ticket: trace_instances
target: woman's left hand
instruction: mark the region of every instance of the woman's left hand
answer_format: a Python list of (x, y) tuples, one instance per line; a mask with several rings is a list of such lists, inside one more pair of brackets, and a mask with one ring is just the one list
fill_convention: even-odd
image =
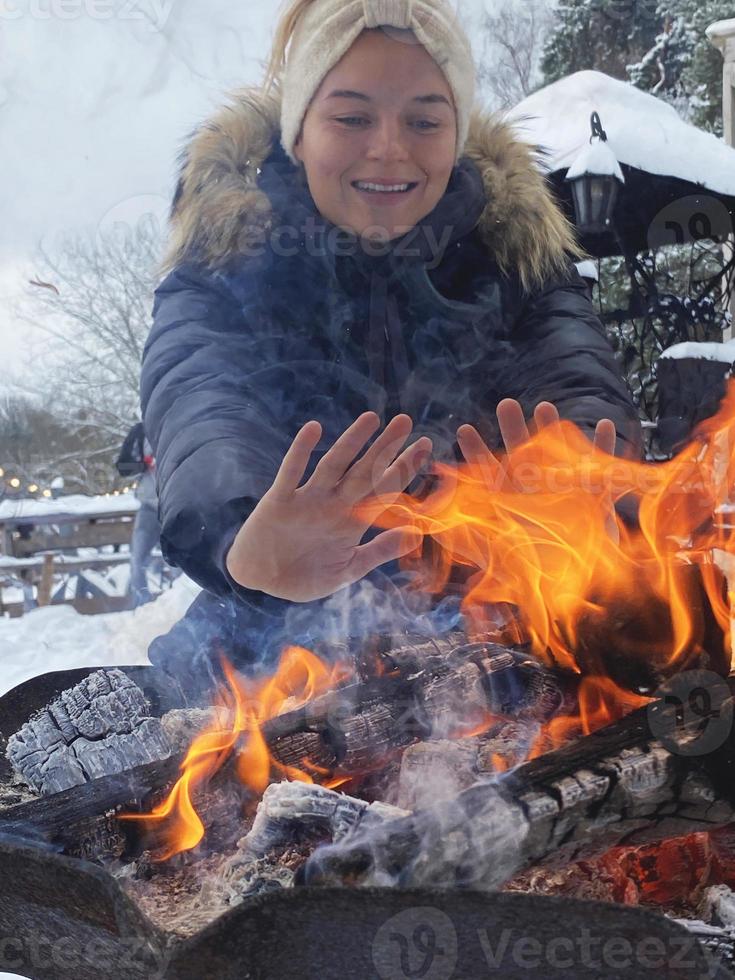
[[(466, 424), (459, 428), (457, 434), (460, 448), (466, 461), (478, 466), (490, 491), (501, 489), (506, 480), (505, 469), (501, 460), (491, 451), (478, 431), (473, 426)], [(497, 405), (496, 413), (506, 453), (510, 455), (531, 437), (520, 402), (512, 399), (505, 399)], [(609, 455), (614, 455), (617, 437), (615, 425), (609, 418), (597, 422), (593, 442), (594, 448)], [(560, 421), (558, 410), (551, 402), (540, 402), (534, 412), (534, 423), (537, 431)], [(471, 534), (464, 545), (456, 537), (452, 540), (453, 550), (474, 564), (482, 565), (483, 547), (477, 547), (478, 541), (473, 544)], [(608, 534), (613, 541), (619, 541), (619, 531), (611, 498), (606, 524)]]
[[(515, 399), (504, 399), (497, 405), (496, 414), (506, 453), (510, 454), (531, 437), (521, 404)], [(502, 465), (474, 426), (466, 424), (458, 428), (457, 435), (460, 448), (466, 461), (491, 467), (492, 472), (497, 473)], [(595, 449), (613, 456), (615, 451), (617, 435), (614, 423), (609, 419), (603, 419), (597, 423), (593, 442)], [(534, 422), (537, 430), (560, 422), (560, 416), (555, 406), (549, 402), (540, 402), (534, 410)]]

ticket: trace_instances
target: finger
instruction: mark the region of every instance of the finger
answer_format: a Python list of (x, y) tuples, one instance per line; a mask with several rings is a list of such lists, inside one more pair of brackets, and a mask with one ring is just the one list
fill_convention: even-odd
[(385, 429), (359, 460), (348, 470), (343, 479), (339, 490), (346, 500), (359, 500), (371, 492), (377, 492), (374, 488), (380, 483), (387, 469), (393, 462), (411, 433), (413, 426), (411, 418), (406, 415), (399, 415), (392, 419)]
[(281, 495), (287, 495), (295, 491), (303, 478), (311, 456), (321, 437), (322, 427), (318, 421), (313, 420), (308, 422), (300, 429), (286, 453), (271, 488), (274, 493)]
[(376, 483), (374, 493), (381, 496), (400, 493), (408, 486), (426, 464), (432, 452), (433, 444), (429, 437), (421, 437), (404, 451), (384, 472), (382, 478)]
[(477, 429), (470, 425), (463, 425), (457, 431), (458, 444), (465, 460), (478, 469), (483, 480), (489, 490), (499, 490), (505, 480), (505, 473), (502, 465), (487, 445)]
[(380, 423), (379, 416), (373, 412), (366, 412), (361, 415), (335, 442), (331, 449), (326, 452), (318, 464), (307, 486), (312, 487), (317, 485), (328, 486), (333, 486), (343, 477), (345, 472), (366, 443), (379, 427)]
[(496, 412), (502, 438), (507, 452), (510, 453), (529, 439), (529, 432), (522, 407), (519, 402), (513, 399), (504, 399), (497, 405)]
[(608, 455), (614, 455), (617, 441), (617, 434), (614, 422), (609, 419), (602, 419), (597, 424), (594, 437), (594, 445), (597, 450)]
[(406, 526), (382, 532), (369, 542), (356, 548), (354, 556), (347, 569), (351, 582), (357, 581), (381, 565), (404, 556), (419, 547), (423, 538), (422, 533), (412, 527)]
[(549, 402), (545, 401), (539, 403), (534, 410), (534, 420), (537, 430), (544, 428), (550, 425), (554, 425), (560, 421), (559, 413), (555, 405)]

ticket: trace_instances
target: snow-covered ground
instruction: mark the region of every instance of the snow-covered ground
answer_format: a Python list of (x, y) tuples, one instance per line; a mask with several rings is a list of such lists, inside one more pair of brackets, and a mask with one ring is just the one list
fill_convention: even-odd
[(0, 695), (25, 680), (48, 671), (87, 666), (124, 665), (147, 663), (147, 648), (155, 637), (164, 633), (181, 617), (199, 592), (199, 587), (182, 575), (174, 584), (155, 601), (131, 611), (93, 616), (79, 615), (71, 606), (52, 606), (36, 610), (16, 619), (0, 618)]

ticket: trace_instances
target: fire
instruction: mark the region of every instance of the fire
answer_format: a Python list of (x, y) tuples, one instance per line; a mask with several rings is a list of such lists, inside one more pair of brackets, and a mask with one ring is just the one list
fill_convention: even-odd
[[(549, 425), (501, 461), (492, 456), (454, 467), (437, 465), (438, 486), (422, 501), (405, 494), (371, 500), (361, 507), (361, 517), (384, 528), (411, 527), (437, 542), (431, 565), (415, 554), (408, 559), (420, 570), (419, 587), (439, 594), (458, 565), (469, 573), (463, 607), (469, 635), (515, 625), (536, 656), (550, 665), (580, 675), (577, 711), (545, 726), (529, 751), (532, 758), (597, 729), (648, 703), (658, 680), (693, 663), (725, 673), (731, 667), (729, 598), (717, 555), (732, 555), (734, 527), (721, 517), (731, 499), (735, 474), (735, 383), (717, 415), (699, 428), (691, 443), (674, 459), (657, 465), (610, 456), (595, 448), (572, 423)], [(264, 732), (264, 723), (344, 683), (352, 674), (345, 665), (329, 666), (307, 650), (292, 646), (285, 651), (272, 678), (244, 680), (225, 662), (226, 687), (221, 691), (219, 722), (194, 740), (184, 760), (180, 778), (165, 801), (148, 814), (127, 815), (155, 827), (165, 842), (161, 860), (197, 846), (206, 831), (195, 805), (196, 795), (234, 753), (237, 777), (256, 794), (261, 794), (273, 777), (336, 785), (346, 782), (307, 757), (288, 767), (272, 756)], [(470, 720), (453, 734), (461, 739), (485, 732), (499, 720), (489, 717)], [(637, 505), (637, 521), (625, 523), (614, 506), (623, 501)], [(496, 752), (492, 761), (496, 772), (506, 771), (512, 762)]]
[(621, 719), (625, 715), (638, 708), (643, 707), (651, 702), (652, 698), (634, 693), (619, 687), (612, 679), (602, 676), (590, 676), (581, 679), (577, 696), (579, 710), (575, 713), (559, 715), (543, 726), (529, 753), (529, 760), (560, 747), (577, 737), (590, 734)]
[[(548, 663), (574, 672), (612, 677), (621, 689), (647, 688), (656, 678), (683, 668), (694, 660), (726, 672), (729, 666), (729, 605), (722, 572), (715, 562), (716, 551), (733, 553), (732, 530), (718, 517), (730, 497), (735, 475), (735, 386), (731, 385), (719, 413), (700, 427), (691, 443), (674, 459), (657, 465), (607, 455), (594, 447), (574, 424), (565, 421), (546, 427), (501, 461), (492, 456), (453, 467), (437, 465), (438, 486), (426, 499), (376, 497), (363, 506), (364, 517), (385, 528), (412, 527), (439, 544), (431, 568), (415, 554), (407, 559), (423, 572), (419, 587), (440, 593), (455, 565), (472, 571), (464, 601), (464, 616), (481, 631), (484, 610), (504, 603), (514, 607), (534, 653)], [(638, 504), (638, 526), (626, 524), (613, 507), (625, 498)]]
[(194, 739), (181, 765), (181, 775), (166, 799), (148, 814), (124, 814), (123, 819), (142, 821), (150, 830), (155, 828), (162, 843), (156, 857), (162, 862), (176, 854), (196, 847), (204, 836), (205, 828), (194, 804), (195, 792), (203, 788), (234, 752), (238, 752), (234, 769), (241, 782), (260, 795), (270, 782), (274, 772), (285, 778), (313, 783), (312, 771), (323, 784), (333, 788), (345, 782), (345, 778), (330, 779), (330, 774), (307, 759), (301, 761), (302, 768), (281, 765), (270, 753), (262, 731), (263, 724), (285, 711), (294, 710), (317, 696), (342, 684), (351, 676), (350, 670), (341, 664), (329, 665), (308, 650), (293, 646), (286, 649), (273, 676), (264, 679), (242, 678), (225, 659), (222, 664), (228, 686), (219, 692), (217, 722)]

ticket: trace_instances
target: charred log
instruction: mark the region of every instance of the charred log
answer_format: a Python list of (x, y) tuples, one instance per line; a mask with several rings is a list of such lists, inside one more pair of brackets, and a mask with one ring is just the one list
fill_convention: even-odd
[(97, 670), (72, 688), (61, 693), (54, 701), (32, 718), (8, 741), (7, 755), (16, 773), (22, 777), (33, 790), (44, 795), (51, 794), (139, 765), (168, 757), (171, 753), (171, 747), (159, 720), (150, 716), (149, 706), (141, 689), (120, 670)]
[(379, 802), (371, 803), (312, 784), (297, 782), (272, 783), (265, 791), (257, 809), (252, 828), (239, 844), (239, 850), (253, 859), (265, 856), (272, 849), (294, 842), (331, 840), (338, 841), (358, 827), (376, 826), (386, 820), (407, 816), (407, 811)]
[(456, 737), (500, 719), (515, 719), (531, 724), (548, 720), (568, 702), (572, 681), (561, 678), (521, 651), (508, 649), (491, 643), (464, 643), (452, 636), (390, 651), (385, 673), (321, 696), (296, 710), (279, 715), (265, 723), (262, 731), (276, 760), (285, 765), (298, 766), (305, 760), (332, 773), (364, 772), (383, 765), (391, 754), (423, 739)]
[[(732, 693), (725, 701), (711, 704), (711, 721), (728, 723), (718, 744), (702, 742), (702, 718), (681, 726), (674, 706), (661, 701), (564, 748), (547, 754), (491, 781), (476, 784), (452, 800), (365, 833), (356, 832), (339, 845), (323, 848), (308, 861), (303, 878), (308, 884), (335, 883), (465, 886), (496, 888), (527, 867), (551, 860), (564, 865), (621, 845), (636, 845), (724, 826), (735, 821), (735, 737), (732, 730)], [(677, 732), (675, 743), (654, 737), (653, 730)], [(708, 754), (696, 754), (703, 744)]]

